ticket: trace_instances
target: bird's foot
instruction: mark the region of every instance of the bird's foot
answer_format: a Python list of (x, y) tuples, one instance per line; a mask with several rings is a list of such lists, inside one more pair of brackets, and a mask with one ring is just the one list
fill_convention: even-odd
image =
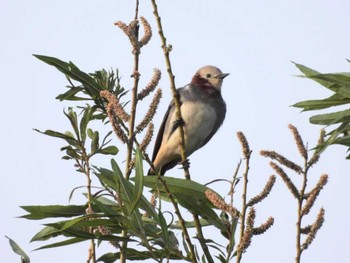
[(190, 167), (190, 163), (189, 159), (187, 159), (178, 163), (183, 167), (180, 168), (185, 169), (189, 169)]
[(174, 126), (175, 127), (184, 126), (185, 124), (184, 120), (181, 118), (179, 119), (178, 119), (173, 122)]

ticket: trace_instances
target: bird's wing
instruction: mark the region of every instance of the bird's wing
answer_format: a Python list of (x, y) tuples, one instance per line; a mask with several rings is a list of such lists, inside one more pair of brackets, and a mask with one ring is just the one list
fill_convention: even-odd
[(221, 104), (222, 103), (221, 107), (220, 107), (216, 105), (214, 106), (216, 110), (217, 118), (212, 130), (209, 135), (205, 138), (199, 148), (203, 147), (203, 146), (209, 142), (209, 141), (214, 135), (220, 127), (222, 124), (225, 118), (226, 112), (226, 105), (224, 101), (222, 100)]
[[(165, 114), (162, 122), (157, 135), (154, 147), (152, 158), (152, 162), (154, 161), (157, 155), (161, 145), (163, 138), (165, 134), (166, 133), (168, 137), (176, 130), (179, 125), (180, 124), (176, 122), (168, 125), (171, 125), (171, 127), (167, 127), (168, 130), (170, 128), (170, 131), (164, 130), (166, 129), (166, 125), (169, 117), (171, 117), (175, 110), (175, 104), (173, 100), (172, 100)], [(176, 90), (179, 92), (180, 89)]]

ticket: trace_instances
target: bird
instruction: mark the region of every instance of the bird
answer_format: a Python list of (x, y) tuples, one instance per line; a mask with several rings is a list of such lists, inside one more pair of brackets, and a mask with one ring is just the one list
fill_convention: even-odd
[(183, 124), (186, 153), (187, 157), (200, 148), (207, 144), (222, 124), (225, 118), (226, 112), (226, 104), (221, 95), (221, 90), (223, 79), (229, 75), (229, 73), (223, 73), (218, 67), (207, 65), (199, 69), (194, 75), (190, 83), (176, 90), (179, 98), (182, 120), (177, 120), (176, 111), (174, 100), (172, 100), (166, 112), (158, 132), (155, 143), (152, 158), (153, 165), (156, 170), (150, 168), (147, 175), (154, 175), (158, 173), (163, 175), (170, 169), (177, 165), (181, 160), (181, 149), (179, 143), (179, 126)]

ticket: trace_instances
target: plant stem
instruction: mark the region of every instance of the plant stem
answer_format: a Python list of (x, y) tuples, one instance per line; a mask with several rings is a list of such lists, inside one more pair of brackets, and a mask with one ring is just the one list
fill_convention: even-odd
[(162, 184), (165, 190), (173, 205), (175, 210), (175, 214), (176, 214), (179, 220), (181, 226), (182, 232), (185, 238), (185, 240), (187, 244), (189, 247), (191, 255), (190, 256), (193, 263), (196, 263), (197, 261), (193, 244), (192, 245), (191, 239), (189, 235), (188, 231), (186, 227), (185, 220), (184, 220), (180, 211), (177, 203), (172, 194), (167, 186), (165, 180), (162, 178), (163, 177), (158, 175), (158, 179)]
[[(130, 112), (129, 127), (127, 150), (126, 164), (125, 173), (125, 178), (128, 180), (130, 176), (132, 168), (131, 165), (133, 147), (135, 134), (134, 133), (135, 122), (137, 102), (138, 102), (137, 97), (139, 78), (140, 75), (139, 70), (139, 58), (140, 50), (136, 48), (133, 50), (134, 58), (134, 65), (133, 72), (134, 84), (132, 90), (131, 108)], [(126, 252), (127, 246), (127, 242), (123, 240), (120, 252), (120, 262), (125, 263), (127, 258)], [(139, 0), (136, 0), (135, 15), (135, 20), (139, 19), (138, 18), (138, 14)], [(127, 237), (127, 231), (122, 230), (122, 237)], [(138, 41), (139, 28), (137, 26), (136, 35), (136, 41)]]
[(204, 234), (203, 236), (202, 228), (200, 223), (199, 218), (197, 214), (193, 214), (194, 221), (198, 237), (198, 239), (205, 255), (209, 263), (214, 263), (214, 262), (208, 247), (205, 241)]
[[(243, 234), (244, 236), (245, 227), (246, 211), (248, 207), (247, 206), (247, 194), (248, 178), (249, 164), (250, 158), (250, 154), (251, 152), (250, 151), (248, 155), (245, 159), (245, 170), (243, 174), (243, 184), (242, 203), (242, 211), (240, 215), (241, 226), (240, 227), (240, 243), (242, 242)], [(238, 247), (237, 251), (236, 262), (237, 263), (241, 262), (242, 256), (244, 251)]]
[(295, 261), (296, 263), (300, 263), (301, 259), (302, 250), (301, 247), (301, 230), (302, 216), (303, 218), (302, 212), (302, 208), (304, 197), (305, 192), (307, 184), (307, 172), (308, 170), (307, 159), (305, 159), (305, 164), (303, 173), (303, 180), (298, 201), (298, 217), (296, 227), (297, 225), (296, 245), (296, 256)]
[[(157, 5), (155, 0), (152, 0), (152, 3), (155, 17), (157, 22), (158, 30), (159, 35), (162, 43), (162, 47), (164, 54), (166, 64), (170, 82), (170, 86), (173, 96), (173, 100), (175, 104), (176, 110), (176, 114), (177, 120), (181, 123), (182, 120), (181, 109), (180, 110), (181, 105), (179, 99), (179, 95), (177, 92), (175, 82), (175, 77), (172, 72), (171, 64), (169, 55), (170, 49), (167, 45), (165, 36), (164, 35), (161, 22), (161, 19), (158, 13)], [(179, 125), (178, 129), (180, 134), (179, 143), (181, 152), (181, 156), (185, 177), (187, 179), (191, 179), (187, 162), (184, 131), (183, 125)]]
[(134, 57), (134, 66), (133, 73), (134, 81), (134, 85), (132, 89), (131, 109), (130, 113), (129, 126), (128, 143), (127, 148), (126, 169), (125, 176), (128, 181), (129, 178), (131, 173), (131, 169), (130, 164), (132, 159), (132, 155), (134, 139), (134, 131), (135, 123), (136, 111), (137, 101), (138, 103), (137, 97), (139, 78), (139, 50), (135, 52)]
[[(88, 204), (88, 208), (89, 212), (93, 213), (92, 206), (92, 202), (91, 183), (90, 170), (91, 170), (89, 161), (89, 157), (86, 152), (85, 146), (81, 144), (82, 153), (82, 157), (83, 161), (81, 162), (80, 166), (84, 171), (85, 174), (87, 178), (87, 190)], [(89, 256), (87, 262), (91, 262), (89, 261), (92, 260), (92, 263), (96, 263), (96, 255), (95, 244), (94, 239), (91, 239), (89, 251)], [(94, 230), (93, 227), (90, 227), (89, 230), (90, 233), (93, 233)]]

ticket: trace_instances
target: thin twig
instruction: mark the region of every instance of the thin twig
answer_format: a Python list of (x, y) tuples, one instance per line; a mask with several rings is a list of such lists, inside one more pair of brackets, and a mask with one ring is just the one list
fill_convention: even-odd
[[(89, 161), (89, 157), (86, 151), (85, 147), (82, 142), (81, 148), (82, 150), (82, 159), (84, 159), (80, 162), (78, 162), (78, 166), (79, 165), (81, 170), (83, 170), (86, 176), (87, 180), (87, 191), (88, 207), (88, 211), (93, 211), (92, 208), (92, 201), (91, 182), (91, 178), (90, 173), (91, 169)], [(96, 256), (95, 243), (94, 239), (91, 239), (90, 243), (88, 259), (87, 262), (93, 261), (92, 262), (92, 263), (96, 263)], [(93, 234), (94, 230), (92, 226), (89, 229), (89, 233)]]
[[(133, 141), (134, 135), (135, 122), (136, 114), (136, 109), (138, 100), (137, 97), (138, 91), (139, 75), (140, 77), (139, 70), (139, 58), (140, 50), (136, 47), (133, 48), (134, 62), (134, 66), (132, 75), (134, 79), (134, 84), (132, 90), (131, 108), (130, 112), (128, 141), (127, 148), (126, 164), (125, 173), (125, 178), (128, 180), (130, 176), (132, 169), (131, 165), (134, 140)], [(127, 241), (122, 241), (122, 247), (120, 251), (120, 262), (125, 263), (127, 259), (126, 251), (127, 249)], [(137, 21), (138, 15), (139, 0), (136, 0), (135, 15), (135, 21)], [(135, 35), (136, 43), (138, 40), (139, 28), (138, 24), (135, 28)], [(122, 237), (127, 237), (127, 232), (123, 230)]]
[[(177, 92), (175, 82), (175, 77), (172, 72), (171, 64), (170, 60), (170, 56), (169, 56), (171, 48), (167, 47), (166, 39), (162, 28), (161, 19), (159, 15), (157, 5), (155, 0), (152, 0), (152, 3), (154, 12), (153, 12), (157, 22), (158, 30), (159, 35), (162, 42), (162, 47), (164, 54), (165, 60), (170, 81), (170, 86), (173, 96), (174, 104), (175, 102), (177, 120), (178, 120), (180, 124), (182, 120), (181, 109), (180, 110), (181, 105), (179, 99), (179, 95)], [(187, 163), (187, 158), (186, 154), (185, 141), (183, 125), (179, 125), (178, 129), (180, 134), (179, 142), (181, 150), (181, 155), (184, 172), (186, 179), (191, 179)]]
[[(243, 184), (242, 203), (242, 208), (240, 216), (241, 225), (240, 228), (240, 242), (238, 243), (242, 243), (242, 240), (244, 236), (246, 225), (245, 227), (246, 216), (246, 212), (248, 207), (247, 204), (247, 192), (248, 180), (248, 176), (250, 157), (251, 152), (250, 150), (245, 159), (245, 170), (243, 174)], [(237, 263), (241, 262), (242, 256), (244, 252), (242, 249), (237, 249), (237, 253), (236, 262)]]
[[(156, 19), (158, 28), (158, 32), (162, 43), (162, 47), (164, 54), (165, 59), (170, 82), (170, 87), (173, 95), (173, 99), (176, 109), (176, 116), (179, 123), (182, 123), (181, 106), (179, 99), (179, 95), (177, 92), (175, 82), (175, 76), (173, 75), (171, 65), (169, 53), (171, 49), (167, 46), (166, 39), (163, 32), (161, 21), (158, 11), (157, 5), (155, 0), (152, 0), (153, 10), (154, 15)], [(179, 143), (181, 152), (181, 156), (184, 173), (185, 178), (189, 180), (191, 179), (189, 171), (187, 158), (186, 156), (185, 139), (183, 125), (179, 125), (178, 129), (180, 134)], [(185, 236), (185, 239), (190, 249), (192, 262), (197, 262), (193, 245), (188, 235), (186, 226), (185, 222), (182, 218), (180, 211), (176, 212), (178, 217), (181, 224), (182, 230)], [(206, 254), (208, 260), (212, 260), (210, 255), (209, 250), (205, 243), (206, 242), (201, 242), (203, 250)], [(201, 228), (201, 226), (199, 222), (198, 215), (194, 214), (193, 215), (197, 230)], [(197, 231), (198, 236), (204, 240), (204, 238), (201, 231)], [(177, 203), (174, 200), (173, 204), (176, 211), (177, 209)]]

